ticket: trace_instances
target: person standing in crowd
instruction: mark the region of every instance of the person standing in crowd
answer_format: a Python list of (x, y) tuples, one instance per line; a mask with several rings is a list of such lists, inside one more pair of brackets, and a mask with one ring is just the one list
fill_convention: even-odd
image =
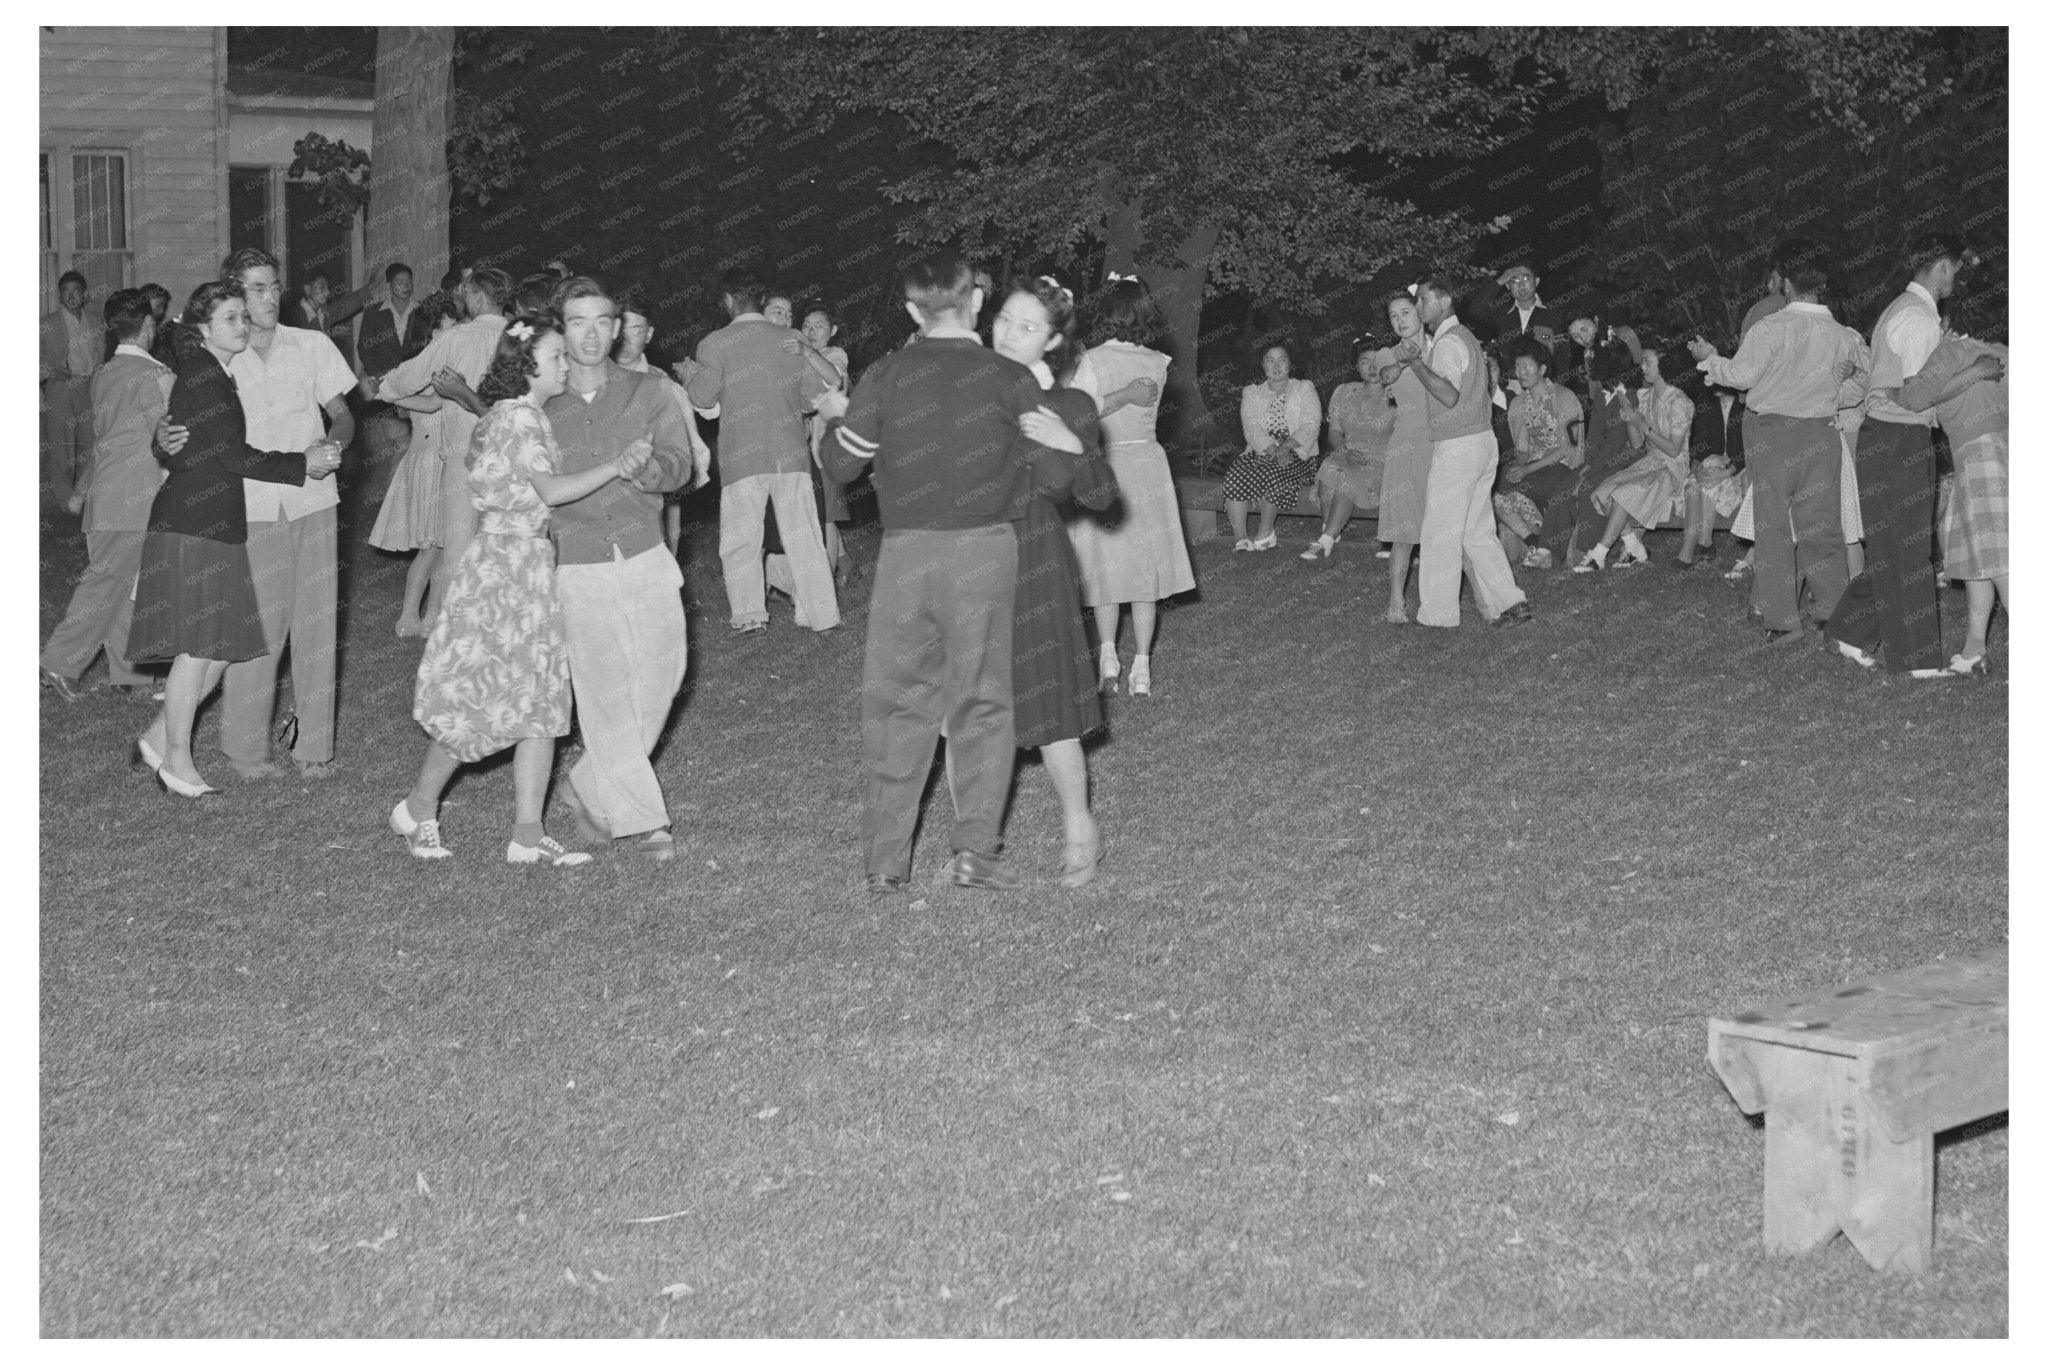
[(148, 301), (155, 324), (155, 339), (149, 349), (152, 357), (174, 374), (176, 370), (174, 345), (176, 328), (171, 325), (167, 315), (172, 301), (169, 289), (153, 281), (139, 288)]
[(1480, 610), (1495, 626), (1524, 624), (1534, 617), (1508, 565), (1496, 532), (1490, 497), (1499, 454), (1488, 414), (1487, 373), (1476, 337), (1457, 318), (1453, 296), (1444, 282), (1431, 276), (1417, 286), (1416, 303), (1428, 337), (1426, 346), (1404, 341), (1398, 361), (1420, 380), (1428, 396), (1433, 451), (1426, 487), (1418, 579), (1420, 591), (1419, 624), (1455, 629), (1460, 623), (1458, 597), (1461, 569), (1471, 580)]
[(733, 631), (752, 634), (767, 628), (762, 523), (771, 504), (790, 565), (797, 623), (820, 633), (837, 627), (840, 617), (809, 478), (810, 456), (802, 412), (826, 389), (822, 379), (786, 342), (802, 340), (792, 328), (771, 323), (761, 312), (764, 288), (750, 276), (736, 271), (723, 282), (722, 301), (732, 321), (699, 342), (695, 358), (677, 366), (692, 404), (700, 411), (719, 411), (720, 551)]
[(862, 739), (868, 777), (863, 825), (867, 887), (874, 895), (901, 893), (910, 873), (913, 835), (937, 740), (943, 738), (954, 824), (946, 878), (955, 885), (1003, 890), (1020, 888), (1023, 878), (999, 857), (1002, 820), (1015, 758), (1012, 666), (1018, 523), (1030, 493), (1030, 440), (1020, 423), (1043, 404), (1038, 381), (1026, 367), (984, 350), (973, 326), (985, 297), (965, 259), (944, 252), (907, 265), (901, 277), (907, 308), (922, 338), (871, 366), (849, 399), (834, 391), (820, 396), (819, 409), (833, 424), (821, 449), (827, 475), (845, 484), (871, 466), (884, 535), (876, 564), (861, 689)]
[(1517, 337), (1528, 336), (1552, 352), (1552, 369), (1556, 368), (1560, 340), (1565, 339), (1562, 325), (1554, 311), (1542, 302), (1537, 293), (1540, 278), (1529, 262), (1520, 260), (1499, 274), (1498, 282), (1508, 290), (1508, 297), (1497, 306), (1492, 319), (1496, 341), (1505, 344)]
[[(1378, 353), (1379, 376), (1396, 414), (1385, 463), (1378, 508), (1378, 537), (1390, 543), (1389, 600), (1385, 618), (1391, 624), (1409, 624), (1406, 597), (1412, 551), (1421, 541), (1426, 487), (1434, 444), (1430, 435), (1428, 395), (1420, 379), (1399, 360), (1394, 348)], [(1389, 294), (1384, 305), (1397, 347), (1421, 341), (1423, 326), (1413, 293), (1403, 290)]]
[(1330, 444), (1316, 481), (1324, 512), (1321, 534), (1300, 557), (1305, 560), (1330, 557), (1356, 507), (1376, 511), (1396, 415), (1390, 396), (1378, 376), (1377, 356), (1381, 348), (1369, 337), (1352, 341), (1353, 367), (1359, 378), (1340, 385), (1332, 394), (1328, 409)]
[[(827, 424), (813, 407), (809, 417), (808, 435), (813, 459), (813, 478), (818, 491), (819, 513), (827, 560), (834, 573), (835, 585), (844, 582), (842, 567), (843, 541), (839, 526), (852, 520), (851, 508), (844, 487), (824, 476), (818, 454)], [(818, 303), (804, 310), (801, 329), (805, 361), (817, 370), (829, 389), (846, 389), (850, 378), (850, 359), (845, 349), (832, 343), (839, 329), (828, 306)], [(795, 583), (785, 557), (779, 574), (769, 565), (769, 581), (789, 592)]]
[(326, 335), (346, 360), (353, 364), (350, 320), (376, 300), (378, 289), (374, 283), (336, 296), (324, 270), (315, 270), (306, 278), (294, 307), (294, 312), (288, 319), (289, 324)]
[(445, 611), (435, 621), (417, 672), (414, 715), (430, 737), (414, 789), (390, 811), (389, 824), (418, 859), (441, 859), (453, 853), (441, 839), (438, 812), (441, 794), (458, 768), (514, 746), (515, 814), (507, 862), (566, 867), (590, 862), (590, 853), (570, 850), (546, 834), (543, 818), (556, 741), (568, 732), (571, 706), (570, 666), (546, 527), (553, 507), (589, 496), (615, 480), (629, 480), (647, 464), (651, 446), (638, 441), (616, 458), (572, 474), (558, 473), (562, 458), (542, 406), (564, 390), (567, 368), (561, 331), (551, 316), (508, 324), (479, 394), (493, 405), (478, 426), (467, 479), (481, 515), (479, 529), (451, 573)]
[(698, 430), (693, 409), (681, 385), (654, 368), (646, 358), (646, 351), (657, 332), (637, 289), (620, 290), (625, 297), (617, 301), (620, 309), (620, 331), (614, 358), (621, 369), (655, 378), (674, 403), (687, 434), (692, 454), (692, 474), (679, 491), (665, 495), (663, 513), (664, 540), (671, 554), (678, 553), (681, 530), (680, 495), (709, 483), (711, 452)]
[(1976, 321), (1970, 300), (1956, 310), (1956, 329), (1945, 336), (1920, 370), (1889, 399), (1908, 412), (1935, 410), (1951, 447), (1955, 468), (1954, 486), (1941, 522), (1942, 576), (1964, 580), (1968, 603), (1968, 632), (1962, 651), (1950, 658), (1949, 671), (1961, 675), (1984, 672), (1988, 627), (1994, 599), (2009, 612), (2008, 435), (2009, 401), (2006, 347), (1965, 335), (1961, 328)]
[(1650, 560), (1641, 534), (1668, 521), (1683, 492), (1690, 461), (1689, 446), (1694, 404), (1661, 374), (1666, 348), (1660, 343), (1640, 343), (1641, 407), (1625, 391), (1620, 398), (1620, 414), (1629, 431), (1631, 445), (1644, 449), (1644, 454), (1626, 469), (1605, 479), (1592, 493), (1593, 507), (1609, 516), (1604, 532), (1573, 572), (1587, 572), (1607, 567), (1607, 554), (1619, 536), (1624, 554), (1614, 567), (1630, 567)]
[(1533, 338), (1521, 337), (1510, 342), (1503, 352), (1521, 389), (1508, 409), (1513, 456), (1505, 475), (1509, 495), (1524, 498), (1536, 514), (1537, 525), (1524, 528), (1538, 532), (1542, 543), (1528, 546), (1529, 536), (1517, 536), (1524, 543), (1520, 566), (1535, 569), (1551, 567), (1567, 554), (1576, 525), (1574, 515), (1585, 459), (1583, 410), (1576, 395), (1550, 378), (1553, 351)]
[(786, 328), (793, 328), (795, 324), (793, 300), (787, 295), (775, 292), (768, 292), (764, 298), (761, 311), (764, 317), (775, 326)]
[(1042, 391), (1043, 408), (1022, 415), (1020, 427), (1036, 446), (1029, 453), (1031, 491), (1018, 527), (1016, 595), (1013, 607), (1012, 683), (1015, 740), (1018, 749), (1038, 749), (1062, 808), (1065, 845), (1058, 875), (1060, 886), (1075, 890), (1092, 880), (1102, 854), (1101, 830), (1090, 809), (1082, 737), (1101, 728), (1103, 717), (1082, 610), (1079, 570), (1059, 504), (1069, 501), (1099, 513), (1117, 500), (1117, 483), (1101, 448), (1101, 427), (1093, 396), (1055, 380), (1072, 380), (1079, 331), (1072, 293), (1050, 276), (1011, 282), (991, 330), (995, 353), (1030, 368)]
[[(286, 727), (296, 769), (302, 778), (318, 780), (331, 776), (334, 758), (338, 495), (331, 480), (316, 480), (312, 488), (253, 478), (245, 482), (247, 553), (268, 650), (229, 665), (224, 680), (220, 744), (232, 767), (245, 781), (278, 778), (283, 772), (272, 760), (271, 737), (280, 655), (290, 645), (295, 719)], [(224, 360), (241, 403), (249, 443), (259, 449), (311, 451), (327, 442), (346, 450), (355, 426), (345, 399), (354, 379), (331, 342), (320, 333), (279, 325), (280, 290), (276, 260), (260, 248), (242, 248), (223, 262), (222, 278), (239, 285), (246, 300), (246, 344)], [(174, 419), (159, 429), (158, 445), (175, 456), (186, 436)]]
[(360, 375), (374, 383), (422, 350), (430, 337), (428, 318), (415, 307), (413, 271), (407, 264), (394, 262), (385, 269), (386, 297), (363, 310), (357, 329), (356, 353)]
[[(495, 267), (471, 270), (455, 290), (464, 321), (436, 334), (418, 354), (402, 362), (381, 379), (376, 396), (383, 401), (440, 398), (437, 408), (413, 414), (414, 427), (431, 427), (440, 459), (429, 462), (423, 454), (407, 485), (403, 464), (384, 497), (387, 509), (408, 487), (413, 501), (405, 512), (405, 527), (387, 526), (382, 508), (370, 543), (397, 550), (405, 539), (421, 547), (408, 573), (398, 633), (424, 635), (439, 614), (448, 585), (440, 567), (455, 565), (474, 534), (479, 515), (470, 495), (466, 460), (483, 405), (475, 390), (496, 356), (512, 292), (510, 275)], [(423, 586), (427, 593), (424, 610), (415, 612)], [(429, 487), (426, 479), (438, 474), (439, 486)]]
[(1101, 654), (1098, 676), (1103, 687), (1113, 689), (1121, 672), (1118, 639), (1124, 606), (1129, 605), (1134, 649), (1128, 681), (1131, 696), (1150, 696), (1152, 684), (1150, 663), (1156, 635), (1159, 602), (1196, 586), (1168, 460), (1155, 433), (1169, 356), (1149, 346), (1161, 327), (1147, 287), (1138, 278), (1112, 275), (1092, 326), (1094, 339), (1074, 368), (1071, 386), (1096, 400), (1122, 510), (1114, 522), (1084, 513), (1071, 519), (1067, 527), (1081, 575), (1081, 597), (1094, 614)]
[(664, 729), (687, 666), (687, 633), (680, 566), (664, 545), (661, 522), (662, 495), (681, 486), (692, 470), (691, 449), (683, 422), (661, 381), (620, 368), (610, 357), (618, 326), (617, 304), (602, 284), (587, 276), (570, 276), (557, 287), (554, 309), (562, 320), (569, 366), (568, 387), (544, 405), (561, 453), (558, 471), (571, 476), (628, 456), (643, 443), (652, 457), (633, 475), (559, 507), (555, 514), (556, 572), (584, 752), (571, 769), (563, 794), (584, 840), (631, 839), (631, 849), (659, 862), (673, 859), (671, 819), (650, 756)]
[(215, 793), (196, 768), (191, 749), (193, 718), (200, 703), (238, 662), (262, 657), (270, 647), (261, 604), (262, 571), (245, 547), (247, 484), (253, 480), (289, 485), (327, 478), (340, 464), (341, 442), (318, 436), (302, 451), (265, 451), (248, 444), (244, 402), (228, 367), (253, 336), (239, 279), (231, 277), (199, 286), (188, 300), (177, 375), (167, 413), (179, 447), (160, 456), (170, 472), (154, 496), (137, 587), (131, 641), (135, 661), (170, 661), (163, 708), (136, 744), (138, 754), (165, 792), (192, 799)]
[(1709, 382), (1747, 391), (1743, 441), (1755, 499), (1755, 544), (1752, 604), (1771, 642), (1797, 641), (1806, 633), (1799, 614), (1802, 587), (1811, 595), (1811, 620), (1824, 623), (1833, 611), (1847, 581), (1840, 513), (1840, 439), (1835, 423), (1845, 384), (1857, 380), (1861, 341), (1818, 300), (1829, 279), (1820, 246), (1793, 239), (1779, 246), (1777, 272), (1790, 299), (1781, 310), (1765, 315), (1745, 335), (1734, 358), (1719, 357), (1711, 343), (1695, 336), (1689, 348)]
[[(1261, 350), (1259, 362), (1265, 380), (1243, 386), (1239, 416), (1247, 445), (1227, 471), (1223, 493), (1238, 552), (1272, 550), (1278, 543), (1274, 528), (1279, 505), (1292, 506), (1303, 489), (1313, 483), (1317, 473), (1321, 407), (1311, 381), (1291, 377), (1291, 357), (1287, 345), (1275, 344)], [(1247, 533), (1247, 514), (1255, 502), (1259, 509), (1259, 534), (1255, 539)]]
[(39, 660), (43, 681), (67, 700), (77, 699), (76, 683), (94, 657), (104, 647), (111, 686), (132, 693), (151, 685), (150, 676), (135, 669), (128, 658), (134, 587), (141, 565), (151, 507), (164, 474), (150, 448), (155, 425), (166, 413), (175, 375), (151, 357), (156, 319), (142, 290), (119, 290), (110, 296), (105, 307), (106, 330), (118, 341), (114, 355), (93, 376), (94, 448), (84, 483), (84, 527), (88, 564), (74, 591), (65, 617), (49, 638)]
[(58, 281), (59, 307), (40, 319), (39, 342), (45, 452), (43, 481), (50, 504), (74, 512), (80, 509), (75, 497), (84, 462), (93, 446), (92, 409), (93, 378), (104, 358), (106, 332), (85, 316), (88, 282), (82, 273), (70, 269)]
[[(1919, 372), (1943, 339), (1938, 303), (1952, 294), (1958, 277), (1975, 255), (1953, 238), (1931, 235), (1915, 240), (1904, 263), (1911, 278), (1904, 291), (1886, 308), (1873, 331), (1865, 419), (1857, 439), (1856, 463), (1865, 532), (1866, 569), (1849, 583), (1825, 629), (1842, 654), (1865, 667), (1874, 667), (1879, 649), (1888, 673), (1922, 679), (1951, 676), (1940, 660), (1939, 598), (1931, 558), (1937, 491), (1932, 438), (1933, 410), (1911, 411), (1880, 391), (1896, 391)], [(1758, 507), (1759, 532), (1764, 531), (1764, 508)]]

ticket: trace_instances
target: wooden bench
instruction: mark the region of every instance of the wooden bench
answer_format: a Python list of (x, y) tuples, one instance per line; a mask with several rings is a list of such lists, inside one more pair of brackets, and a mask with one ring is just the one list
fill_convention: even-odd
[(1916, 1273), (1928, 1271), (1932, 1251), (1934, 1134), (2007, 1110), (2008, 956), (2004, 947), (1709, 1021), (1709, 1058), (1742, 1111), (1766, 1115), (1764, 1243), (1770, 1253), (1799, 1254), (1821, 1246), (1841, 1231), (1875, 1268)]
[[(1183, 477), (1175, 479), (1185, 533), (1190, 542), (1208, 542), (1219, 538), (1223, 521), (1223, 479), (1216, 477)], [(1292, 504), (1277, 506), (1279, 515), (1314, 518), (1320, 523), (1324, 508), (1315, 500), (1313, 484), (1299, 493)], [(1359, 508), (1354, 514), (1354, 521), (1376, 522), (1376, 510)]]

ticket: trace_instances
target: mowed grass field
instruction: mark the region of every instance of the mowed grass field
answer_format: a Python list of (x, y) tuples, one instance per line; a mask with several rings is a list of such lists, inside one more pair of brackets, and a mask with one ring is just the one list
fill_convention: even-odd
[[(1534, 626), (1437, 632), (1382, 623), (1384, 567), (1359, 532), (1325, 564), (1296, 561), (1310, 524), (1286, 518), (1280, 554), (1197, 547), (1200, 593), (1163, 613), (1151, 700), (1116, 699), (1090, 764), (1108, 853), (1093, 887), (1058, 890), (1059, 816), (1044, 770), (1020, 763), (1007, 836), (1031, 883), (1014, 895), (937, 888), (950, 816), (935, 782), (911, 895), (877, 901), (860, 889), (858, 692), (868, 581), (848, 591), (842, 630), (729, 636), (709, 499), (696, 500), (687, 548), (691, 674), (658, 758), (681, 850), (666, 868), (607, 853), (575, 872), (507, 867), (510, 765), (466, 771), (443, 810), (453, 861), (415, 863), (383, 822), (414, 776), (424, 738), (409, 716), (418, 645), (391, 636), (404, 564), (362, 546), (372, 508), (348, 525), (338, 777), (174, 803), (126, 763), (149, 706), (106, 693), (41, 703), (41, 1329), (46, 1335), (1985, 1336), (2008, 1330), (2007, 1131), (2001, 1118), (1946, 1137), (1938, 1148), (1935, 1269), (1917, 1281), (1877, 1274), (1843, 1240), (1802, 1259), (1767, 1259), (1760, 1240), (1764, 1141), (1705, 1061), (1708, 1016), (2004, 942), (2007, 929), (2007, 683), (1891, 683), (1817, 648), (1765, 649), (1719, 573), (1646, 570), (1531, 576)], [(54, 625), (84, 554), (74, 521), (42, 521), (42, 630)], [(200, 768), (227, 785), (211, 705), (200, 724)], [(1960, 643), (1961, 592), (1943, 600)]]

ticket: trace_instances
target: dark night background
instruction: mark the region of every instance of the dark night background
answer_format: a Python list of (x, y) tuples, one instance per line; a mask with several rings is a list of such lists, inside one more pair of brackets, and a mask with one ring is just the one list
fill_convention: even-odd
[[(1833, 300), (1839, 316), (1864, 329), (1902, 282), (1889, 267), (1899, 247), (1884, 206), (1919, 159), (1932, 168), (1905, 185), (1940, 184), (1973, 243), (1986, 245), (2000, 280), (2005, 237), (2004, 30), (1947, 30), (1941, 60), (1966, 73), (1955, 119), (1938, 110), (1913, 139), (1864, 155), (1804, 114), (1798, 80), (1766, 63), (1701, 63), (1665, 74), (1646, 97), (1616, 113), (1598, 95), (1554, 96), (1495, 154), (1390, 168), (1361, 157), (1345, 171), (1429, 212), (1457, 211), (1476, 221), (1509, 215), (1508, 229), (1483, 240), (1470, 264), (1488, 280), (1511, 261), (1529, 258), (1543, 277), (1542, 298), (1563, 313), (1594, 306), (1610, 321), (1671, 330), (1700, 328), (1730, 345), (1734, 318), (1761, 291), (1763, 268), (1742, 268), (1702, 284), (1686, 266), (1741, 245), (1741, 233), (1836, 232), (1848, 268)], [(525, 162), (517, 183), (482, 205), (457, 195), (450, 237), (456, 263), (501, 263), (517, 277), (554, 258), (647, 293), (659, 331), (654, 358), (672, 360), (721, 321), (711, 283), (728, 265), (749, 263), (780, 291), (833, 304), (857, 368), (896, 344), (909, 330), (892, 282), (898, 260), (915, 252), (894, 239), (907, 209), (888, 202), (879, 187), (922, 166), (948, 166), (950, 153), (887, 116), (851, 115), (820, 136), (773, 134), (747, 150), (734, 143), (735, 98), (717, 84), (717, 32), (695, 29), (650, 43), (648, 30), (465, 30), (454, 71), (457, 93), (499, 102), (522, 135)], [(1324, 388), (1347, 377), (1350, 338), (1385, 329), (1372, 300), (1433, 262), (1415, 261), (1368, 283), (1332, 286), (1320, 315), (1293, 314), (1237, 293), (1211, 293), (1203, 317), (1201, 378), (1212, 404), (1228, 404), (1252, 370), (1247, 339), (1281, 334), (1311, 353), (1304, 370)], [(230, 61), (369, 81), (374, 73), (375, 29), (230, 28)], [(1487, 282), (1463, 302), (1464, 317), (1483, 325), (1501, 291)], [(1699, 230), (1704, 239), (1670, 264), (1676, 230)], [(1953, 125), (1986, 133), (1947, 138)]]

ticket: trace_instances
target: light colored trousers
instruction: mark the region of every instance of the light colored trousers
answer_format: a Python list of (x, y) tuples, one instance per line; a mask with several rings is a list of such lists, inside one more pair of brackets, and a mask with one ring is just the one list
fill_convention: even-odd
[(720, 508), (720, 553), (733, 626), (767, 621), (762, 548), (765, 512), (772, 501), (788, 565), (789, 582), (775, 585), (791, 594), (801, 623), (818, 632), (840, 625), (835, 585), (824, 548), (809, 474), (801, 472), (750, 476), (722, 486)]
[(41, 667), (76, 682), (103, 646), (107, 655), (109, 682), (114, 685), (140, 685), (154, 680), (131, 666), (126, 657), (134, 604), (133, 598), (147, 534), (140, 530), (98, 530), (87, 532), (88, 567), (75, 587), (65, 618), (48, 639), (41, 656)]
[(556, 573), (583, 753), (568, 776), (578, 800), (618, 838), (668, 827), (670, 820), (650, 757), (663, 732), (687, 668), (687, 627), (680, 591), (684, 580), (676, 560), (661, 543), (636, 555), (604, 562), (560, 565)]
[(1498, 540), (1491, 496), (1498, 459), (1498, 443), (1491, 431), (1436, 442), (1427, 476), (1418, 568), (1419, 624), (1451, 628), (1460, 625), (1459, 588), (1461, 572), (1470, 577), (1481, 613), (1490, 621), (1526, 598), (1514, 578)]
[(42, 385), (44, 484), (53, 503), (61, 507), (71, 497), (85, 477), (94, 446), (93, 408), (91, 398), (92, 376), (46, 381)]
[(299, 726), (291, 757), (303, 763), (326, 763), (334, 758), (336, 694), (337, 567), (337, 510), (330, 507), (291, 521), (249, 522), (247, 546), (251, 573), (269, 654), (228, 665), (223, 685), (220, 749), (233, 763), (250, 767), (271, 759), (270, 727), (274, 716), (279, 658), (289, 643), (294, 709)]

